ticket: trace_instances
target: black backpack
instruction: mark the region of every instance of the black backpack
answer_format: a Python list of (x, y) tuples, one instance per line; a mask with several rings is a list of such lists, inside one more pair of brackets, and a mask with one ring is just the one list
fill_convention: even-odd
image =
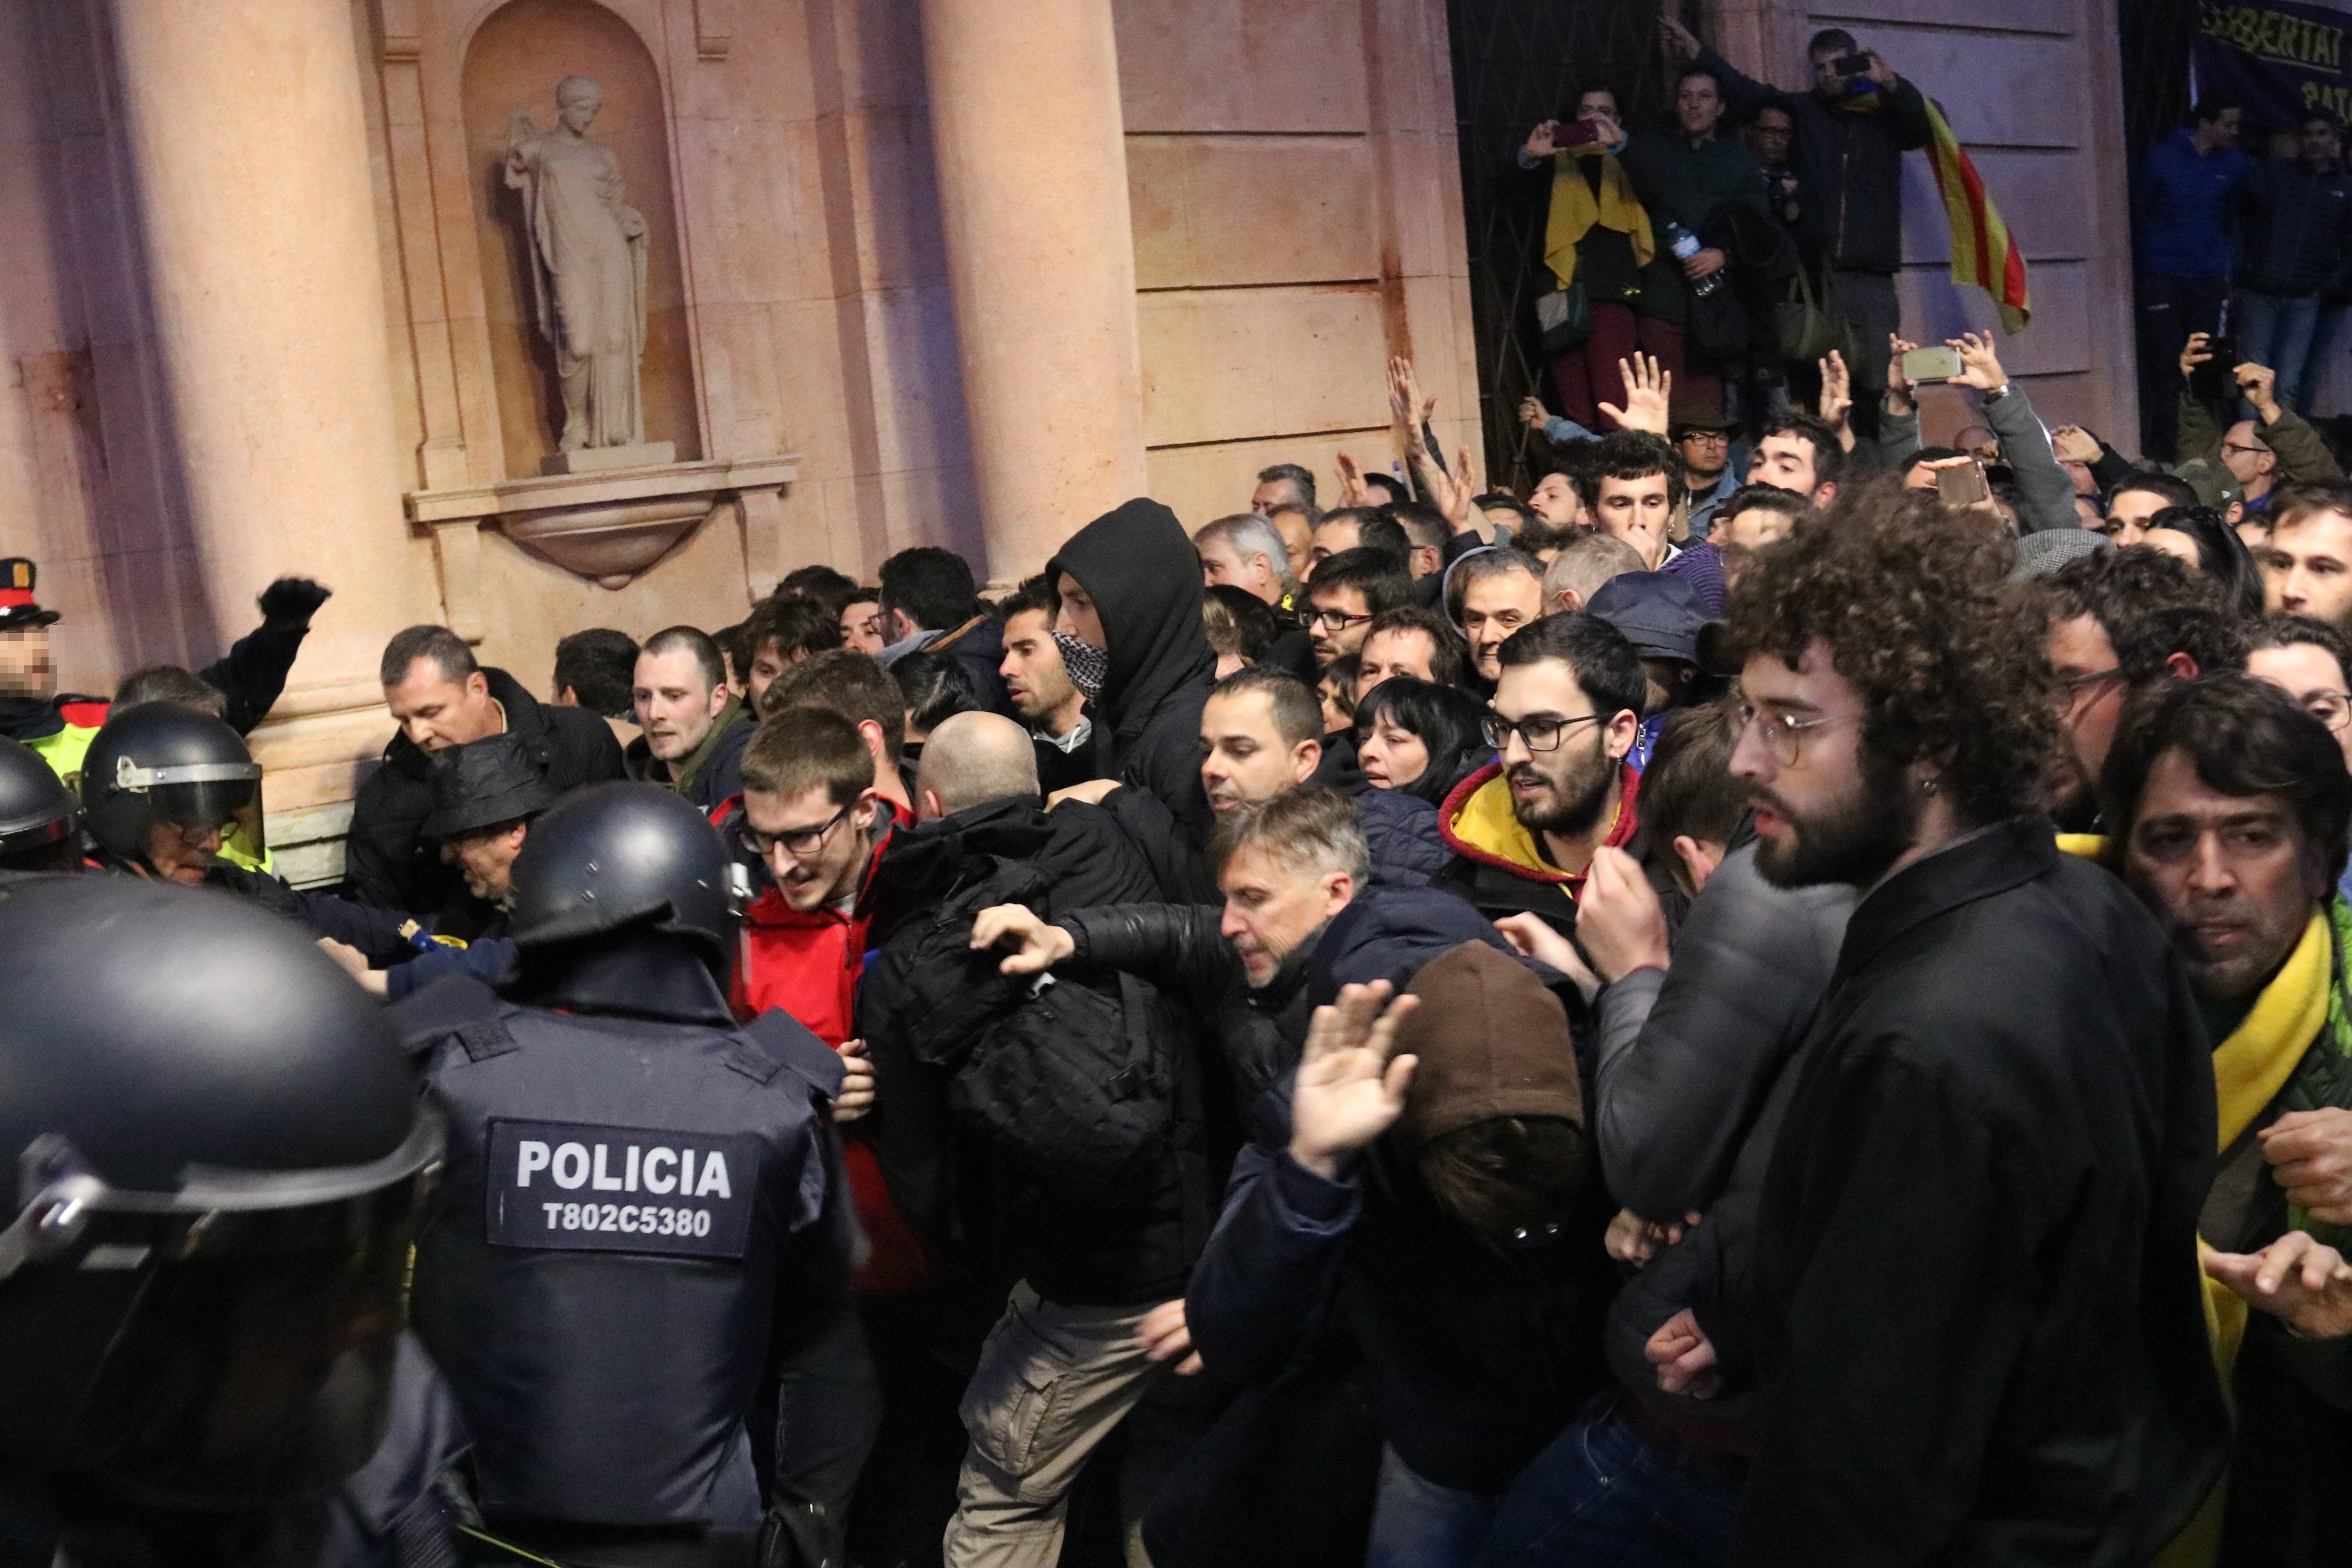
[(1181, 1048), (1181, 1024), (1152, 987), (1129, 974), (1113, 973), (1085, 981), (1046, 976), (1013, 1007), (984, 1026), (954, 1076), (949, 1098), (958, 1119), (988, 1146), (1013, 1187), (1061, 1212), (1109, 1207), (1143, 1186), (1174, 1122)]
[(1153, 987), (1130, 976), (1103, 971), (1082, 976), (1006, 977), (998, 972), (1001, 954), (970, 949), (971, 924), (982, 909), (1021, 902), (1042, 913), (1049, 879), (1028, 864), (991, 857), (991, 868), (891, 935), (867, 970), (861, 990), (861, 1028), (876, 1050), (877, 1072), (901, 1055), (945, 1078), (945, 1103), (958, 1130), (983, 1146), (1002, 1200), (1039, 1204), (1063, 1214), (1112, 1209), (1134, 1192), (1166, 1149), (1183, 1086), (1185, 1024)]

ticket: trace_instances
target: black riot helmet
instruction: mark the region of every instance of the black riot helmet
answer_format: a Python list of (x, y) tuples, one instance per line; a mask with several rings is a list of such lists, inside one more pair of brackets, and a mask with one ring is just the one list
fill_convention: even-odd
[(79, 805), (69, 789), (39, 754), (14, 740), (0, 737), (0, 870), (69, 870), (79, 864)]
[(579, 791), (555, 805), (535, 822), (511, 869), (510, 933), (523, 949), (573, 943), (637, 927), (686, 938), (703, 952), (715, 973), (723, 976), (732, 958), (738, 909), (732, 864), (723, 841), (698, 809), (670, 791), (650, 784), (614, 782)]
[(404, 1272), (427, 1174), (438, 1158), (442, 1128), (380, 1006), (287, 921), (227, 895), (129, 878), (26, 879), (0, 888), (0, 970), (42, 979), (13, 989), (0, 1014), (0, 1479), (48, 1488), (87, 1508), (245, 1512), (339, 1485), (380, 1443), (403, 1305)]
[(92, 741), (82, 765), (82, 794), (90, 832), (103, 848), (120, 858), (139, 862), (147, 858), (150, 828), (162, 824), (199, 831), (224, 826), (257, 798), (262, 773), (240, 735), (221, 719), (170, 702), (146, 703), (112, 717)]

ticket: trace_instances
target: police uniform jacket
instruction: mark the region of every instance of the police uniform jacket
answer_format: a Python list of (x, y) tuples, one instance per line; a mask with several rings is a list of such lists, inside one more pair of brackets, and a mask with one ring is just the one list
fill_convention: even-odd
[(415, 1326), (447, 1375), (473, 1436), (480, 1503), (487, 1516), (624, 1526), (754, 1527), (761, 1510), (745, 1420), (771, 1349), (790, 1349), (840, 1303), (856, 1232), (839, 1196), (838, 1155), (822, 1106), (842, 1081), (838, 1058), (788, 1016), (772, 1011), (739, 1028), (714, 998), (713, 1016), (683, 1021), (563, 1014), (507, 1004), (477, 980), (458, 975), (424, 989), (394, 1009), (450, 1127), (442, 1196), (417, 1249)]

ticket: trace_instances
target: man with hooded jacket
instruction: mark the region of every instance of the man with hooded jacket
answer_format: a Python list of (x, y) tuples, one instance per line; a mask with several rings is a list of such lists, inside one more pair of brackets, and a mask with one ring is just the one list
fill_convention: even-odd
[(1197, 769), (1201, 716), (1214, 679), (1215, 656), (1201, 623), (1202, 586), (1198, 553), (1172, 512), (1160, 503), (1139, 497), (1095, 520), (1070, 538), (1047, 565), (1045, 577), (1061, 600), (1061, 616), (1053, 635), (1072, 681), (1086, 697), (1094, 721), (1097, 775), (1148, 791), (1165, 805), (1196, 847), (1204, 840), (1213, 818)]

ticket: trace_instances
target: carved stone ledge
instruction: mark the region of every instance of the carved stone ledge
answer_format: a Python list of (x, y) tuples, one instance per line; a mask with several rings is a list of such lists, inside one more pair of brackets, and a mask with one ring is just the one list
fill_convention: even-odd
[(410, 520), (431, 527), (439, 544), (445, 603), (460, 635), (470, 635), (466, 622), (478, 618), (478, 555), (458, 536), (488, 525), (558, 566), (610, 589), (620, 589), (653, 565), (700, 524), (745, 492), (777, 492), (797, 477), (798, 458), (782, 455), (531, 478), (483, 486), (415, 491), (405, 499)]

